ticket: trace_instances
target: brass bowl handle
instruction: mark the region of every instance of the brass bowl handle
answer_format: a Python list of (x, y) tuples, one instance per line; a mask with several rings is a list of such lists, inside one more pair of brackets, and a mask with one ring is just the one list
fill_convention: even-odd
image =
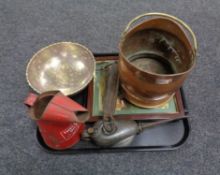
[(168, 14), (156, 12), (151, 12), (153, 13), (148, 13), (142, 14), (132, 19), (127, 25), (125, 29), (122, 34), (122, 38), (128, 33), (132, 25), (133, 24), (144, 17), (146, 17), (161, 16), (169, 18), (176, 21), (183, 27), (184, 27), (185, 31), (187, 31), (188, 34), (190, 34), (193, 42), (195, 53), (193, 54), (196, 54), (197, 48), (197, 40), (195, 35), (191, 28), (183, 21), (180, 19), (174, 16)]

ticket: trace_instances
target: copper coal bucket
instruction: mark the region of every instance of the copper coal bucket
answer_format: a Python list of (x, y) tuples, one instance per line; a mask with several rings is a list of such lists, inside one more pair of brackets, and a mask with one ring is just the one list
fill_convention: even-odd
[[(155, 108), (164, 105), (174, 95), (176, 90), (182, 86), (184, 81), (195, 65), (196, 59), (197, 43), (195, 35), (188, 25), (181, 20), (171, 15), (160, 13), (149, 13), (138, 16), (129, 22), (122, 35), (119, 45), (120, 58), (119, 59), (119, 72), (122, 89), (128, 101), (138, 106), (146, 108)], [(135, 23), (142, 18), (146, 18), (143, 22), (133, 27), (130, 27)]]

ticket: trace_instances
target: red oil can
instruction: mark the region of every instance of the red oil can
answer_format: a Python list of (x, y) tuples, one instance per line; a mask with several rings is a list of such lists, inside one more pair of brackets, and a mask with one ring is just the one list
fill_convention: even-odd
[(40, 94), (38, 97), (36, 94), (30, 93), (24, 102), (29, 108), (29, 114), (31, 118), (35, 120), (39, 128), (41, 134), (45, 142), (50, 148), (60, 150), (69, 148), (76, 144), (80, 140), (80, 136), (84, 128), (84, 122), (89, 118), (88, 113), (86, 109), (68, 97), (64, 95), (58, 91), (51, 91)]

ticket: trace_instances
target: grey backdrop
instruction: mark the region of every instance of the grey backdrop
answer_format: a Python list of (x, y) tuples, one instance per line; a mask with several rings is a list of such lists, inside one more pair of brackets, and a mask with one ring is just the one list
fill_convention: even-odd
[[(0, 174), (106, 174), (158, 174), (169, 175), (208, 174), (212, 175), (219, 174), (220, 168), (220, 107), (220, 77), (220, 42), (220, 0), (196, 0), (192, 1), (186, 0), (128, 1), (130, 0), (119, 1), (113, 0), (109, 1), (99, 0), (90, 1), (56, 0), (0, 0), (0, 7), (0, 124)], [(37, 144), (35, 136), (35, 125), (26, 115), (26, 109), (22, 102), (29, 90), (25, 77), (25, 70), (27, 62), (36, 51), (49, 44), (60, 41), (71, 41), (78, 42), (88, 47), (95, 52), (116, 52), (120, 36), (125, 26), (131, 19), (139, 14), (153, 11), (166, 12), (179, 17), (189, 24), (195, 32), (199, 43), (199, 50), (197, 66), (184, 86), (190, 111), (192, 130), (190, 137), (186, 144), (180, 150), (169, 152), (154, 152), (103, 154), (89, 154), (62, 156), (50, 155), (41, 150)]]

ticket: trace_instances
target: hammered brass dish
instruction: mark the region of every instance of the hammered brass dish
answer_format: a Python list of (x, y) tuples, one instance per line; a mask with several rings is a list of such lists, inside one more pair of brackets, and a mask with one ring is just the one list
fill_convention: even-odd
[(65, 42), (59, 42), (61, 43), (56, 43), (48, 46), (40, 50), (32, 57), (27, 66), (26, 73), (26, 77), (29, 84), (33, 89), (39, 93), (42, 93), (46, 91), (59, 90), (66, 95), (72, 95), (80, 91), (86, 87), (92, 79), (94, 74), (95, 68), (95, 59), (91, 51), (85, 47), (77, 43)]

